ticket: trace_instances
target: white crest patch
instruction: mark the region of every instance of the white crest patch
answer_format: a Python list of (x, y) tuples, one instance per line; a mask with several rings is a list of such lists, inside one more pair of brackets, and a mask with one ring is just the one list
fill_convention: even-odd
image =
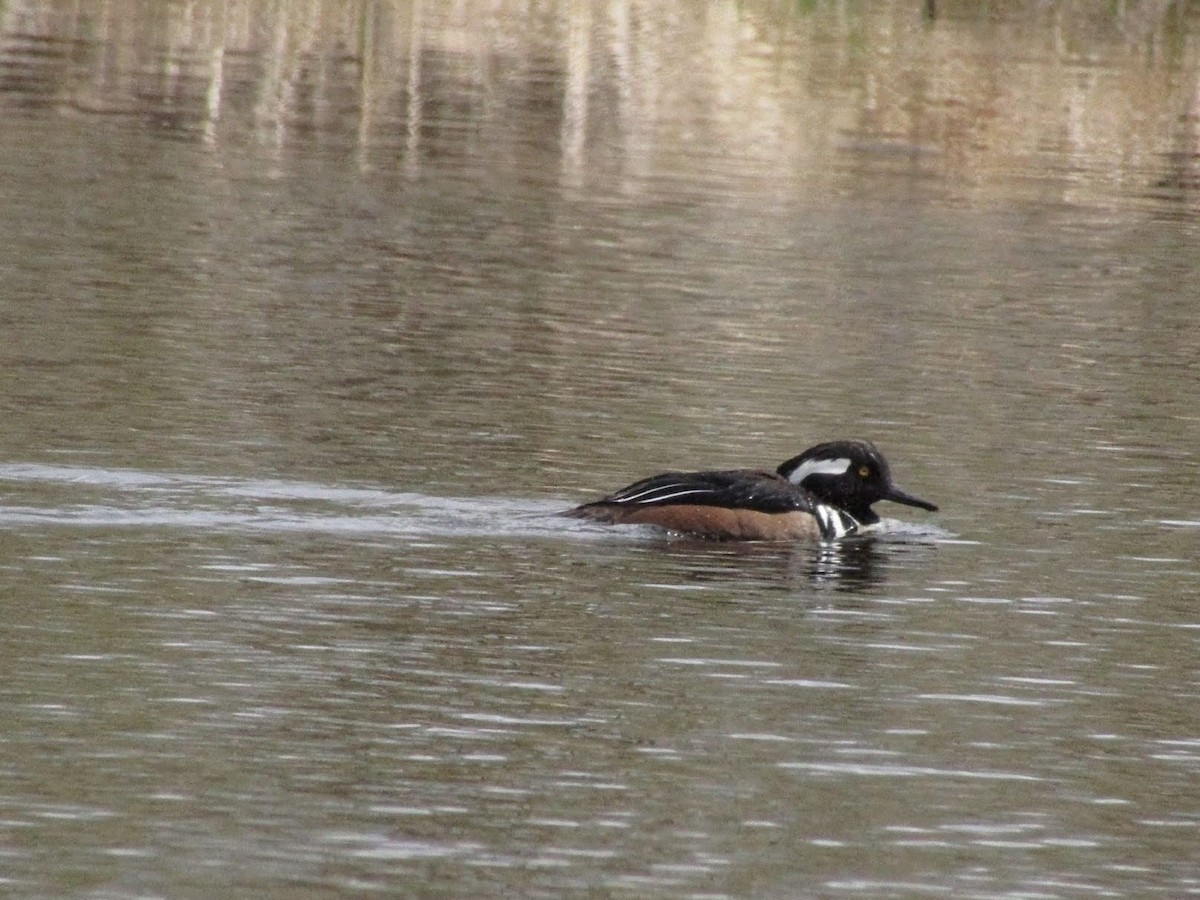
[(851, 464), (851, 459), (843, 457), (839, 458), (808, 460), (795, 469), (787, 478), (791, 483), (799, 485), (809, 476), (818, 474), (825, 475), (841, 475), (847, 472)]

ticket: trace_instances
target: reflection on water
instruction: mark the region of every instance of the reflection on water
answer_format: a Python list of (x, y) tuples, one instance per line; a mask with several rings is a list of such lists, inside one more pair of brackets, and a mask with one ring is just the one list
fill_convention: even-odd
[[(1095, 10), (1080, 4), (1014, 3), (999, 11), (970, 3), (937, 3), (930, 17), (916, 3), (782, 10), (769, 3), (706, 6), (628, 2), (532, 7), (522, 4), (322, 3), (273, 5), (239, 2), (170, 4), (147, 10), (134, 3), (111, 3), (94, 9), (53, 2), (11, 5), (3, 17), (4, 95), (9, 106), (53, 109), (97, 120), (129, 119), (172, 134), (227, 145), (253, 140), (269, 151), (311, 145), (363, 167), (399, 168), (410, 176), (485, 160), (502, 172), (570, 189), (647, 190), (659, 179), (719, 179), (722, 158), (735, 155), (744, 171), (733, 189), (795, 181), (855, 190), (862, 174), (949, 178), (958, 192), (995, 196), (995, 174), (1016, 171), (1040, 184), (1055, 177), (1059, 200), (1080, 202), (1143, 196), (1195, 204), (1198, 96), (1195, 12), (1185, 4), (1140, 4)], [(679, 150), (665, 158), (654, 148), (664, 143)], [(998, 196), (1011, 197), (1017, 187), (1009, 182)]]
[[(70, 4), (8, 3), (0, 13), (0, 578), (5, 651), (0, 656), (0, 884), (14, 896), (323, 896), (366, 891), (431, 896), (1180, 897), (1196, 886), (1198, 491), (1197, 16), (1191, 4), (953, 3), (306, 3)], [(798, 547), (712, 543), (560, 519), (556, 513), (642, 472), (774, 465), (822, 439), (873, 437), (936, 516), (897, 516), (877, 539)]]

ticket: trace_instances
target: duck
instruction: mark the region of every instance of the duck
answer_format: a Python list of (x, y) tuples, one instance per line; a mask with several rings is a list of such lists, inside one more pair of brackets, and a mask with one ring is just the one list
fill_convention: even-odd
[(692, 536), (722, 540), (791, 541), (832, 541), (876, 530), (881, 518), (871, 507), (882, 500), (936, 512), (939, 506), (901, 490), (894, 481), (887, 460), (871, 441), (863, 440), (838, 440), (817, 444), (780, 464), (775, 470), (745, 469), (686, 472), (670, 471), (642, 479), (616, 492), (566, 511), (565, 516), (607, 524), (642, 524)]

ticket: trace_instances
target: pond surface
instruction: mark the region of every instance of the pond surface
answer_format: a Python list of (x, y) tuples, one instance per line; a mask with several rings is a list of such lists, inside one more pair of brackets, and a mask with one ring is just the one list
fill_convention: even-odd
[[(0, 12), (0, 641), (0, 882), (7, 896), (52, 897), (1180, 897), (1200, 892), (1200, 117), (1200, 19), (1191, 5), (953, 4), (593, 3), (135, 4), (28, 3)], [(941, 505), (937, 514), (893, 506), (881, 537), (818, 547), (712, 543), (557, 518), (558, 511), (664, 469), (772, 466), (823, 439), (872, 437), (907, 490)]]

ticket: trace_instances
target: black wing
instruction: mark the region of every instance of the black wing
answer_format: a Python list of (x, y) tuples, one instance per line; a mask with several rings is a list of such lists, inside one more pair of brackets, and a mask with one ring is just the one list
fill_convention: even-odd
[(751, 470), (730, 470), (699, 472), (669, 472), (641, 480), (597, 502), (604, 504), (639, 507), (678, 504), (690, 504), (754, 510), (770, 513), (780, 513), (796, 511), (814, 512), (817, 505), (811, 495), (775, 473)]

